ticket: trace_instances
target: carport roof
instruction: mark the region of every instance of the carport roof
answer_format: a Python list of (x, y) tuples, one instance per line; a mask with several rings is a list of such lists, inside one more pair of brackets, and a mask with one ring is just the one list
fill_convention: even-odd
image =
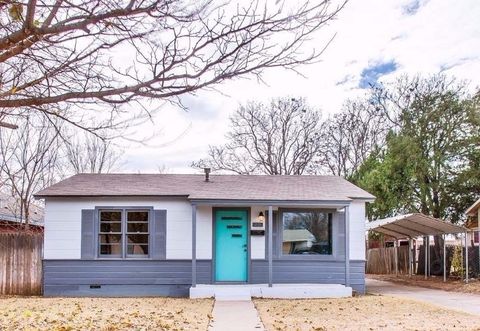
[(397, 239), (409, 238), (413, 238), (421, 236), (463, 233), (469, 230), (464, 227), (443, 221), (439, 219), (419, 213), (414, 213), (412, 214), (399, 215), (397, 216), (374, 221), (366, 223), (366, 230), (372, 230), (376, 232), (391, 236)]

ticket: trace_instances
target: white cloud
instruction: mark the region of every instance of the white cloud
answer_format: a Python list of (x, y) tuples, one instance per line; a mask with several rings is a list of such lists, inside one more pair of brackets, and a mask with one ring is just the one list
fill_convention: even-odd
[[(364, 0), (350, 1), (337, 20), (315, 37), (310, 44), (320, 49), (335, 32), (337, 36), (321, 58), (321, 62), (299, 69), (306, 77), (281, 69), (266, 72), (263, 78), (267, 85), (251, 80), (241, 79), (227, 82), (216, 88), (223, 92), (204, 91), (184, 99), (185, 104), (189, 106), (189, 113), (169, 106), (154, 118), (154, 127), (163, 129), (163, 133), (150, 143), (151, 147), (134, 145), (126, 150), (125, 158), (127, 162), (125, 170), (130, 171), (155, 172), (158, 165), (164, 165), (170, 172), (193, 172), (189, 167), (190, 162), (205, 155), (209, 144), (221, 144), (224, 140), (224, 136), (228, 129), (228, 117), (241, 103), (254, 99), (266, 101), (272, 97), (288, 95), (306, 97), (311, 105), (322, 109), (326, 114), (337, 112), (344, 99), (365, 93), (358, 87), (361, 71), (371, 64), (393, 61), (398, 65), (398, 70), (384, 78), (389, 80), (402, 73), (416, 73), (431, 74), (442, 70), (461, 79), (471, 80), (473, 86), (479, 86), (478, 75), (480, 68), (480, 0), (455, 1), (451, 0), (420, 1), (411, 15), (406, 10), (414, 1), (391, 1)], [(145, 126), (140, 131), (153, 129)]]

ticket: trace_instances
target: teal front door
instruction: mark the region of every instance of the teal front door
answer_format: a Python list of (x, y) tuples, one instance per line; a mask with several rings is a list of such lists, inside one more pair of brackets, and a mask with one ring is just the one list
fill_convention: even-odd
[(217, 210), (215, 216), (215, 281), (220, 282), (247, 282), (248, 243), (248, 231), (247, 210)]

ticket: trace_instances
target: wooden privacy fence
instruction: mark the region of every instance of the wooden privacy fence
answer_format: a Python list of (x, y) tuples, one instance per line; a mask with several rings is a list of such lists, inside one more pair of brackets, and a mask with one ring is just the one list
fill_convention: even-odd
[[(367, 251), (367, 257), (366, 274), (395, 274), (395, 247), (388, 247), (386, 248), (372, 248)], [(399, 274), (408, 274), (408, 246), (399, 246), (398, 249), (398, 270)]]
[(43, 240), (43, 234), (7, 233), (0, 233), (0, 295), (42, 295), (42, 262)]

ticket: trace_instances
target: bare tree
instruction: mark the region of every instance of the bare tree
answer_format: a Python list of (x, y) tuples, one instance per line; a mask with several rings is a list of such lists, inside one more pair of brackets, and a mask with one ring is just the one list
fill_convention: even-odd
[(76, 174), (81, 173), (107, 173), (116, 170), (119, 165), (121, 151), (115, 147), (112, 141), (100, 138), (97, 136), (78, 132), (76, 132), (63, 142), (62, 155), (65, 161), (66, 173), (73, 172)]
[(51, 125), (53, 124), (43, 116), (39, 119), (38, 117), (30, 117), (20, 123), (16, 123), (20, 127), (16, 130), (10, 130), (0, 129), (0, 185), (10, 191), (12, 196), (19, 202), (18, 210), (20, 220), (24, 220), (27, 228), (30, 220), (30, 209), (33, 204), (33, 194), (43, 188), (53, 183), (55, 179), (56, 169), (60, 146), (59, 131)]
[(230, 119), (230, 131), (227, 135), (228, 143), (221, 146), (210, 146), (207, 158), (192, 163), (192, 167), (210, 167), (215, 170), (220, 170), (242, 174), (256, 174), (284, 175), (301, 174), (314, 171), (316, 167), (315, 162), (320, 149), (319, 141), (320, 129), (320, 114), (307, 106), (304, 99), (279, 98), (273, 100), (267, 105), (260, 103), (250, 102), (240, 107)]
[(0, 128), (16, 129), (18, 128), (18, 126), (12, 123), (10, 123), (5, 120), (6, 114), (0, 111)]
[(330, 1), (305, 1), (287, 5), (282, 1), (252, 0), (243, 4), (226, 2), (219, 4), (209, 0), (198, 1), (176, 0), (89, 0), (85, 1), (5, 0), (0, 3), (0, 111), (8, 113), (39, 111), (52, 117), (56, 117), (90, 130), (96, 129), (85, 124), (85, 118), (98, 117), (94, 110), (103, 113), (107, 110), (120, 111), (122, 105), (136, 103), (129, 110), (138, 109), (149, 113), (153, 106), (142, 101), (156, 99), (178, 102), (178, 97), (238, 76), (249, 74), (260, 75), (264, 69), (278, 67), (293, 69), (302, 64), (312, 63), (318, 57), (326, 46), (322, 46), (318, 51), (305, 49), (304, 42), (315, 32), (330, 22), (344, 6), (345, 0), (335, 4)]
[(160, 174), (167, 174), (171, 171), (167, 166), (166, 164), (157, 164), (157, 173)]
[(383, 144), (388, 128), (386, 124), (386, 118), (376, 112), (374, 107), (368, 101), (360, 100), (348, 100), (344, 105), (341, 112), (335, 114), (326, 120), (322, 127), (322, 132), (320, 140), (321, 145), (320, 158), (320, 164), (325, 171), (334, 175), (341, 176), (348, 178), (356, 171), (374, 149), (378, 146)]

